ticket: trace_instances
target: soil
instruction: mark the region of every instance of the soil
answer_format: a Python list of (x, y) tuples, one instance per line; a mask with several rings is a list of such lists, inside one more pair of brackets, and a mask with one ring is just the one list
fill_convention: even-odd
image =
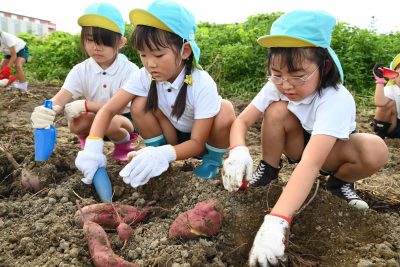
[[(133, 236), (122, 251), (123, 243), (114, 231), (107, 231), (114, 252), (126, 260), (142, 266), (247, 266), (247, 258), (255, 235), (265, 215), (275, 203), (293, 168), (286, 162), (280, 174), (279, 180), (266, 187), (246, 190), (233, 193), (224, 190), (220, 175), (215, 179), (206, 181), (195, 176), (191, 170), (201, 161), (194, 159), (173, 163), (171, 168), (159, 177), (151, 179), (149, 183), (137, 189), (125, 185), (118, 174), (124, 165), (111, 160), (112, 144), (106, 143), (108, 161), (107, 169), (114, 188), (113, 202), (133, 205), (137, 207), (152, 206), (152, 211), (145, 221), (135, 227)], [(0, 145), (12, 155), (21, 167), (16, 170), (0, 149), (0, 266), (93, 266), (87, 243), (83, 237), (82, 228), (76, 225), (73, 218), (77, 209), (76, 200), (83, 206), (99, 202), (94, 189), (80, 181), (81, 174), (73, 164), (79, 148), (78, 139), (69, 132), (63, 115), (57, 118), (57, 144), (51, 158), (44, 162), (34, 162), (33, 131), (30, 124), (30, 115), (34, 107), (41, 104), (45, 98), (51, 98), (60, 87), (43, 85), (31, 85), (28, 92), (12, 89), (2, 89), (0, 101)], [(370, 209), (365, 211), (356, 210), (325, 190), (326, 177), (319, 177), (309, 197), (310, 202), (295, 218), (292, 225), (286, 266), (400, 266), (400, 139), (385, 139), (390, 151), (389, 160), (385, 167), (373, 176), (356, 184), (359, 193), (370, 204)], [(168, 240), (169, 227), (178, 214), (192, 208), (199, 202), (210, 198), (217, 198), (224, 207), (224, 220), (219, 233), (213, 237), (203, 237), (191, 240)], [(258, 122), (247, 136), (255, 166), (260, 158), (260, 122)], [(39, 177), (42, 189), (34, 194), (21, 185), (21, 168)], [(370, 132), (369, 120), (373, 117), (373, 110), (361, 110), (358, 115), (358, 131)], [(243, 102), (235, 102), (238, 114), (247, 104)]]

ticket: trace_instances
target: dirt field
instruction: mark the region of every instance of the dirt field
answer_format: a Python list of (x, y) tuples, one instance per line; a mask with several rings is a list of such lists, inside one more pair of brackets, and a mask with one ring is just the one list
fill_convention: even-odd
[[(192, 170), (199, 161), (194, 159), (183, 162), (175, 162), (170, 170), (159, 177), (153, 179), (146, 185), (136, 189), (126, 186), (117, 175), (123, 166), (112, 161), (108, 154), (109, 161), (107, 169), (113, 184), (115, 192), (113, 201), (142, 207), (150, 203), (156, 207), (142, 224), (135, 228), (133, 237), (122, 251), (122, 243), (114, 230), (108, 233), (114, 251), (125, 259), (141, 266), (247, 266), (247, 258), (252, 242), (265, 214), (275, 203), (293, 167), (286, 163), (278, 181), (267, 187), (231, 193), (224, 190), (220, 176), (208, 182), (193, 175)], [(0, 266), (93, 266), (81, 227), (75, 225), (73, 217), (77, 209), (76, 200), (83, 206), (99, 201), (92, 187), (80, 182), (81, 174), (75, 167), (74, 162), (79, 146), (77, 138), (67, 131), (65, 118), (59, 116), (57, 123), (57, 146), (50, 160), (43, 163), (34, 161), (33, 132), (30, 123), (30, 115), (34, 107), (42, 103), (45, 98), (50, 98), (60, 89), (53, 86), (31, 85), (29, 92), (1, 88), (0, 105), (0, 145), (6, 149), (24, 169), (30, 171), (39, 177), (44, 188), (36, 194), (24, 190), (21, 185), (21, 169), (16, 170), (0, 150)], [(320, 177), (318, 191), (310, 204), (295, 217), (291, 230), (289, 249), (289, 266), (400, 266), (400, 140), (386, 140), (390, 153), (389, 162), (381, 171), (356, 185), (360, 193), (367, 201), (372, 209), (365, 211), (357, 211), (325, 191), (325, 177)], [(224, 205), (224, 222), (218, 235), (210, 238), (201, 238), (189, 241), (171, 241), (167, 239), (169, 226), (178, 214), (191, 208), (198, 202), (214, 197)], [(252, 129), (247, 140), (256, 166), (259, 159), (259, 124)], [(359, 114), (358, 131), (370, 132), (368, 122), (374, 111), (368, 110)], [(238, 113), (247, 103), (236, 103)], [(106, 150), (112, 153), (110, 144), (106, 144)], [(316, 189), (315, 185), (310, 198)]]

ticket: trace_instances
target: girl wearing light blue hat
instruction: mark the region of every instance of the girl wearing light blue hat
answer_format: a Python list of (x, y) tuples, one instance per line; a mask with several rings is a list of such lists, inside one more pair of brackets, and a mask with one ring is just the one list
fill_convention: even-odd
[[(200, 56), (200, 50), (195, 41), (196, 24), (193, 15), (182, 6), (174, 2), (158, 0), (151, 3), (146, 10), (134, 9), (130, 12), (130, 19), (135, 28), (131, 37), (131, 43), (138, 52), (144, 67), (133, 75), (129, 85), (115, 95), (112, 99), (98, 114), (89, 135), (102, 138), (110, 120), (122, 107), (132, 101), (131, 113), (135, 123), (147, 147), (129, 154), (134, 158), (119, 172), (124, 182), (134, 187), (146, 184), (151, 178), (159, 175), (167, 170), (171, 162), (196, 156), (206, 151), (202, 159), (202, 164), (195, 169), (194, 173), (206, 180), (215, 177), (222, 162), (222, 158), (229, 146), (229, 129), (236, 116), (231, 103), (222, 99), (218, 94), (216, 84), (207, 72), (203, 71), (198, 64)], [(102, 154), (102, 150), (90, 150), (85, 147), (85, 151), (78, 155), (77, 161), (84, 160), (83, 155)], [(92, 166), (81, 166), (85, 175), (94, 173), (97, 166), (89, 170)]]
[[(124, 36), (125, 26), (121, 13), (113, 6), (107, 3), (95, 3), (86, 8), (83, 15), (78, 20), (78, 24), (82, 26), (81, 35), (81, 46), (89, 58), (73, 67), (66, 78), (60, 91), (52, 98), (53, 104), (53, 109), (44, 108), (42, 105), (35, 108), (31, 116), (33, 128), (46, 128), (53, 124), (56, 114), (60, 114), (64, 110), (71, 132), (78, 136), (82, 150), (85, 145), (85, 141), (96, 114), (105, 103), (126, 84), (128, 77), (139, 69), (135, 64), (129, 61), (117, 52), (125, 45), (126, 40)], [(135, 137), (132, 122), (125, 116), (118, 114), (112, 118), (112, 122), (106, 129), (106, 136), (115, 143), (112, 158), (119, 161), (127, 160), (127, 153), (134, 150), (130, 140)], [(129, 116), (129, 105), (120, 109)], [(100, 159), (105, 165), (105, 157)], [(91, 180), (83, 180), (88, 184)], [(89, 161), (81, 164), (90, 164)]]
[[(230, 136), (231, 150), (223, 165), (223, 184), (228, 191), (236, 191), (242, 186), (243, 182), (251, 187), (265, 186), (277, 179), (281, 164), (281, 154), (285, 154), (290, 163), (298, 163), (276, 204), (264, 220), (255, 238), (249, 259), (250, 266), (265, 266), (276, 265), (280, 260), (284, 260), (290, 223), (310, 192), (320, 170), (331, 175), (327, 182), (327, 190), (338, 196), (357, 208), (362, 209), (368, 208), (368, 204), (357, 195), (354, 189), (354, 182), (377, 172), (387, 162), (388, 150), (381, 138), (371, 134), (355, 133), (356, 127), (355, 117), (356, 111), (354, 99), (350, 93), (342, 84), (343, 72), (339, 59), (330, 46), (331, 34), (336, 22), (335, 18), (326, 12), (318, 11), (296, 10), (282, 16), (273, 23), (270, 34), (259, 38), (258, 42), (261, 46), (270, 48), (267, 65), (268, 81), (251, 103), (238, 117), (232, 126)], [(262, 146), (262, 160), (253, 174), (252, 170), (253, 161), (245, 142), (245, 137), (249, 127), (255, 123), (260, 116), (264, 117), (261, 132)]]

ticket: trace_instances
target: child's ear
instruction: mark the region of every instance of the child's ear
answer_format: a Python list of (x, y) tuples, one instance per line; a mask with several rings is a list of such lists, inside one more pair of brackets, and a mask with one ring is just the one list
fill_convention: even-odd
[(122, 37), (119, 42), (118, 47), (120, 50), (127, 42), (127, 38), (123, 36)]
[(185, 60), (192, 54), (192, 49), (189, 43), (190, 42), (185, 42), (183, 46), (183, 50), (181, 54), (182, 59)]

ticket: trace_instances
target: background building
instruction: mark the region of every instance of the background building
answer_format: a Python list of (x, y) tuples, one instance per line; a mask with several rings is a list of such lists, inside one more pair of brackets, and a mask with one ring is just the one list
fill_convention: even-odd
[(30, 33), (35, 35), (40, 36), (56, 31), (56, 24), (50, 21), (32, 17), (16, 14), (4, 11), (0, 11), (0, 30), (13, 34), (24, 33)]

